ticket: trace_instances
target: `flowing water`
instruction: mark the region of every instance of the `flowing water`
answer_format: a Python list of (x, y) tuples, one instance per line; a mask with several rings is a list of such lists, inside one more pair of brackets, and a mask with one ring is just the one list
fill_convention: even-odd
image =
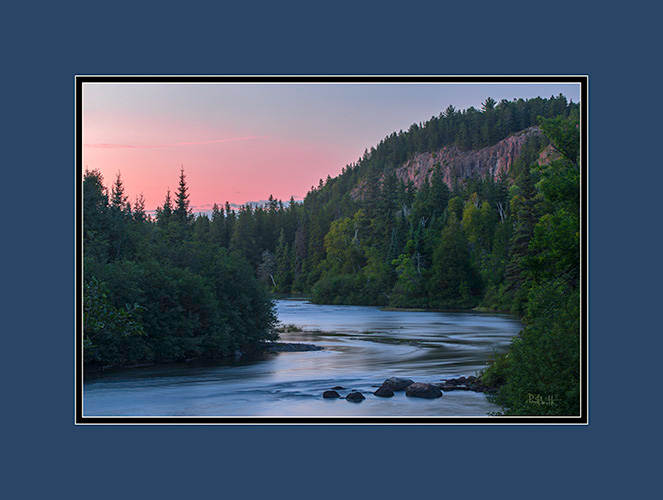
[[(507, 350), (511, 339), (523, 326), (518, 320), (508, 315), (467, 312), (432, 312), (384, 311), (376, 307), (319, 305), (297, 300), (280, 300), (276, 302), (279, 322), (299, 326), (305, 332), (283, 333), (280, 339), (285, 342), (314, 344), (325, 348), (319, 351), (268, 353), (255, 359), (229, 363), (173, 364), (85, 375), (83, 404), (85, 416), (482, 416), (500, 409), (488, 401), (484, 394), (467, 391), (449, 391), (441, 398), (430, 400), (406, 397), (402, 391), (391, 398), (378, 398), (372, 394), (385, 378), (394, 376), (405, 377), (418, 382), (439, 382), (444, 379), (476, 374), (494, 354)], [(352, 388), (361, 391), (367, 398), (359, 404), (340, 399), (323, 399), (321, 394), (335, 386), (345, 387), (339, 393), (344, 397)]]

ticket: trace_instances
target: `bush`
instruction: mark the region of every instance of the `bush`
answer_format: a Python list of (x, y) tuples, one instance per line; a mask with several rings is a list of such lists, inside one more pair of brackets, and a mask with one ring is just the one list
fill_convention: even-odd
[(276, 321), (273, 305), (267, 294), (256, 281), (246, 263), (238, 256), (219, 250), (215, 255), (204, 258), (192, 254), (192, 261), (197, 261), (201, 275), (188, 268), (180, 268), (153, 260), (142, 262), (119, 261), (100, 268), (101, 277), (112, 292), (107, 298), (114, 308), (121, 311), (125, 304), (140, 304), (141, 308), (134, 312), (133, 319), (139, 323), (144, 335), (140, 342), (136, 340), (121, 340), (119, 333), (110, 334), (107, 348), (86, 351), (86, 362), (96, 361), (101, 363), (120, 364), (143, 361), (170, 361), (202, 356), (213, 358), (226, 356), (239, 349), (249, 351), (257, 349), (263, 340), (275, 340), (277, 335), (274, 329)]
[(506, 415), (578, 415), (580, 410), (579, 403), (579, 384), (580, 376), (579, 349), (580, 303), (578, 290), (569, 292), (562, 282), (532, 287), (529, 295), (527, 320), (529, 324), (524, 329), (513, 341), (508, 357), (504, 357), (486, 370), (486, 381), (496, 383), (505, 382), (499, 389), (494, 401), (501, 405)]

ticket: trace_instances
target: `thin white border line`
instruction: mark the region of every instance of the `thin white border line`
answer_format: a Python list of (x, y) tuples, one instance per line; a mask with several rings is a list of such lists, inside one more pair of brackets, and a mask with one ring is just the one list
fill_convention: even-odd
[[(351, 78), (355, 79), (368, 78), (502, 78), (584, 78), (588, 102), (583, 102), (584, 94), (580, 93), (579, 102), (586, 107), (586, 114), (581, 121), (581, 131), (587, 139), (587, 165), (582, 165), (586, 170), (587, 180), (585, 190), (587, 213), (589, 209), (589, 135), (588, 131), (589, 113), (589, 75), (583, 75), (80, 75), (74, 76), (74, 172), (77, 179), (78, 153), (77, 137), (78, 125), (77, 87), (79, 78), (139, 78), (143, 77), (160, 79), (175, 78), (276, 78), (276, 81), (254, 82), (159, 82), (81, 82), (81, 91), (84, 84), (176, 84), (180, 85), (203, 84), (255, 84), (350, 85), (355, 84), (378, 85), (415, 85), (419, 84), (444, 85), (494, 85), (511, 84), (534, 85), (579, 85), (582, 92), (583, 82), (523, 82), (515, 81), (483, 82), (469, 81), (447, 82), (441, 81), (419, 82), (360, 82), (298, 82), (278, 81), (279, 78)], [(188, 416), (86, 416), (84, 410), (84, 390), (81, 386), (81, 419), (187, 419), (251, 419), (256, 420), (277, 418), (314, 420), (331, 419), (381, 419), (385, 420), (409, 418), (424, 420), (420, 422), (393, 423), (383, 422), (350, 422), (351, 425), (487, 425), (505, 418), (514, 419), (546, 418), (551, 419), (585, 418), (586, 422), (522, 422), (503, 422), (498, 425), (589, 425), (589, 290), (580, 290), (585, 292), (587, 313), (586, 335), (587, 351), (585, 355), (587, 369), (585, 373), (580, 369), (580, 392), (584, 395), (583, 381), (586, 376), (587, 396), (580, 400), (580, 415), (556, 416), (537, 415), (533, 416), (385, 416)], [(151, 425), (349, 425), (344, 422), (203, 422), (176, 422), (147, 422)], [(83, 368), (75, 362), (74, 379), (74, 425), (146, 425), (139, 422), (77, 422), (76, 406), (78, 401), (77, 380), (80, 369), (81, 382), (83, 386)], [(581, 257), (586, 253), (588, 261), (589, 234), (582, 231), (585, 224), (589, 228), (589, 218), (588, 213), (581, 220), (581, 234), (587, 234), (587, 250), (580, 239)], [(74, 260), (75, 292), (80, 277), (76, 266), (78, 256), (77, 231), (74, 231)], [(452, 419), (469, 418), (486, 420), (481, 422), (428, 422), (429, 419)], [(74, 360), (77, 358), (79, 340), (75, 322)], [(580, 146), (581, 162), (585, 159), (582, 136)], [(589, 266), (581, 259), (581, 288), (584, 268)], [(75, 311), (79, 309), (78, 317), (84, 313), (75, 299)], [(584, 316), (581, 303), (580, 326), (582, 330)], [(82, 228), (83, 207), (81, 207), (81, 216), (78, 221)], [(587, 414), (582, 413), (583, 400), (586, 404)], [(589, 277), (587, 268), (586, 288), (589, 289)], [(583, 349), (581, 337), (579, 346), (582, 359)], [(74, 190), (76, 203), (78, 194), (75, 181)], [(580, 171), (580, 182), (584, 178)]]

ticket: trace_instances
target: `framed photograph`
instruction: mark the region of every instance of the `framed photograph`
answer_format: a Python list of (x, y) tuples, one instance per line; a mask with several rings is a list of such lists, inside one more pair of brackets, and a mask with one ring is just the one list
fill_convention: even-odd
[(588, 77), (580, 75), (543, 76), (79, 76), (75, 77), (76, 239), (75, 423), (80, 424), (588, 424), (587, 248), (588, 136)]

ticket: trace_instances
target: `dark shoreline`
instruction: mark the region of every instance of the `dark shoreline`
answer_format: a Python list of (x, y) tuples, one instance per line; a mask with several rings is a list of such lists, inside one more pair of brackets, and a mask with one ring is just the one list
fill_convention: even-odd
[(512, 315), (516, 317), (518, 316), (510, 311), (504, 310), (492, 309), (480, 307), (478, 306), (474, 308), (464, 309), (458, 309), (450, 308), (444, 309), (422, 308), (406, 308), (385, 306), (383, 307), (378, 306), (381, 311), (411, 312), (435, 312), (472, 313), (502, 314)]
[(477, 306), (472, 308), (435, 308), (413, 307), (400, 307), (384, 305), (350, 304), (346, 304), (324, 303), (314, 302), (310, 296), (302, 295), (274, 294), (270, 297), (274, 300), (308, 301), (312, 304), (319, 305), (348, 306), (371, 307), (376, 307), (383, 311), (410, 312), (465, 312), (499, 314), (506, 314), (518, 317), (518, 315), (509, 310), (497, 309), (493, 309), (481, 306)]

